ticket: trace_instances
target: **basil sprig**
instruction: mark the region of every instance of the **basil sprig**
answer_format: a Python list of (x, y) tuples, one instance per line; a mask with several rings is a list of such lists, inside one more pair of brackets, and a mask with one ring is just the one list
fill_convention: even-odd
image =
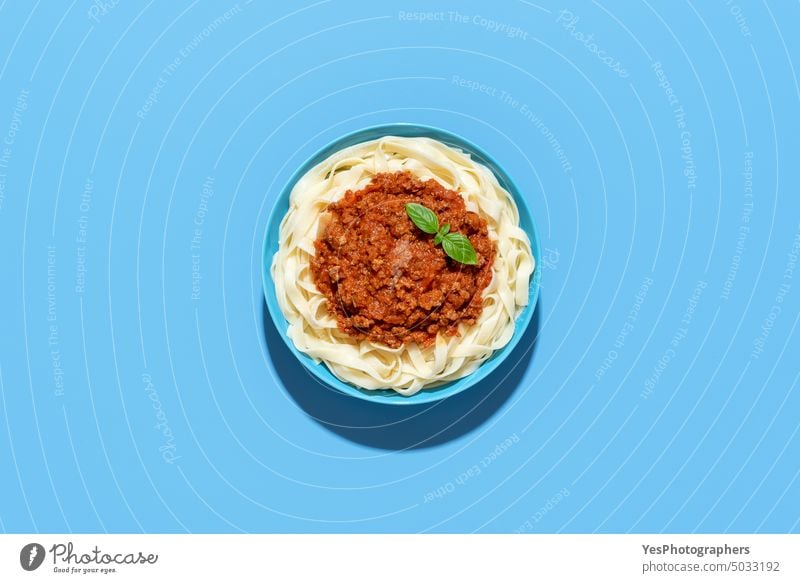
[(438, 219), (435, 213), (423, 205), (416, 203), (406, 203), (405, 208), (408, 216), (417, 227), (426, 233), (435, 235), (434, 240), (435, 245), (441, 244), (444, 251), (449, 257), (463, 264), (472, 265), (477, 265), (477, 253), (467, 237), (459, 233), (450, 233), (450, 223), (445, 224), (440, 228)]

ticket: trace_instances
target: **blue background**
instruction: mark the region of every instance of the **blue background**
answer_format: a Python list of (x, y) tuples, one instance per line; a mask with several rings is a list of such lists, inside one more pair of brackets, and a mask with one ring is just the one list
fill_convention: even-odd
[[(797, 4), (749, 2), (400, 2), (117, 2), (33, 2), (9, 0), (0, 3), (0, 319), (0, 528), (9, 532), (387, 532), (797, 532), (800, 523), (798, 351), (800, 214), (798, 149)], [(367, 125), (399, 121), (429, 124), (460, 133), (492, 154), (518, 183), (536, 218), (543, 249), (542, 290), (536, 319), (503, 369), (466, 393), (428, 407), (385, 407), (335, 394), (310, 378), (288, 352), (266, 314), (261, 286), (261, 247), (267, 215), (282, 185), (307, 156), (334, 138)]]

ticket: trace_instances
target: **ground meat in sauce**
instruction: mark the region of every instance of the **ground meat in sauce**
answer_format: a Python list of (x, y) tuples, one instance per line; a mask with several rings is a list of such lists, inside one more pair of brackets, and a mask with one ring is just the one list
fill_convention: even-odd
[[(459, 323), (473, 324), (482, 311), (482, 290), (491, 282), (495, 247), (489, 238), (486, 221), (477, 214), (466, 210), (463, 198), (459, 193), (445, 188), (433, 179), (422, 182), (407, 171), (379, 174), (362, 190), (346, 192), (342, 199), (328, 206), (328, 221), (315, 243), (316, 254), (311, 261), (312, 272), (317, 288), (327, 297), (329, 310), (336, 318), (339, 329), (355, 338), (364, 338), (396, 348), (412, 341), (426, 347), (433, 344), (438, 333), (457, 335)], [(434, 211), (441, 225), (451, 223), (450, 231), (466, 235), (477, 252), (478, 264), (473, 267), (450, 259), (433, 241), (434, 236), (425, 233), (415, 226), (406, 213), (404, 205), (410, 202), (419, 203)]]

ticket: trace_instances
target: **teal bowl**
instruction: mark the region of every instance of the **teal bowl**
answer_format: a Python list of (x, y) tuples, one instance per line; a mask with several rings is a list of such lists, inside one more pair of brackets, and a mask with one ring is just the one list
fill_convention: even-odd
[[(347, 395), (375, 402), (400, 405), (416, 405), (437, 401), (464, 391), (480, 382), (501, 365), (519, 342), (531, 321), (537, 302), (541, 279), (540, 247), (536, 229), (529, 207), (513, 181), (497, 162), (483, 150), (466, 139), (446, 130), (418, 124), (397, 123), (368, 127), (345, 135), (335, 140), (310, 157), (292, 176), (279, 195), (269, 215), (263, 247), (262, 268), (262, 278), (265, 297), (270, 316), (286, 345), (308, 372), (321, 382)], [(513, 336), (506, 346), (496, 351), (473, 372), (462, 378), (435, 388), (425, 389), (411, 396), (403, 396), (391, 390), (365, 390), (340, 380), (322, 363), (318, 363), (297, 349), (287, 335), (288, 323), (279, 307), (270, 270), (272, 259), (279, 246), (279, 229), (281, 221), (288, 209), (290, 194), (297, 181), (313, 167), (341, 149), (360, 143), (390, 135), (405, 137), (424, 137), (431, 138), (468, 153), (474, 160), (490, 169), (503, 187), (512, 195), (519, 209), (521, 227), (529, 236), (535, 261), (535, 268), (529, 288), (529, 303), (517, 318)]]

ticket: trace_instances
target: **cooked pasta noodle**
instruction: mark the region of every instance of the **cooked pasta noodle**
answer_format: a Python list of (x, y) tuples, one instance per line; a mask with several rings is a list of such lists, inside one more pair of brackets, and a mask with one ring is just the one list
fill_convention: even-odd
[[(299, 350), (324, 363), (339, 379), (365, 389), (391, 389), (407, 396), (463, 377), (472, 372), (495, 351), (506, 345), (513, 335), (516, 318), (527, 304), (530, 279), (535, 266), (528, 237), (519, 225), (518, 209), (511, 195), (501, 187), (493, 173), (461, 151), (429, 138), (385, 137), (345, 148), (309, 170), (295, 185), (290, 196), (289, 209), (280, 225), (279, 248), (273, 257), (271, 272), (279, 305), (288, 323), (288, 336)], [(459, 335), (451, 336), (439, 333), (433, 345), (424, 348), (412, 342), (396, 348), (348, 335), (337, 327), (336, 319), (328, 311), (326, 298), (315, 286), (310, 263), (328, 204), (340, 199), (347, 190), (362, 189), (378, 173), (408, 170), (421, 180), (434, 179), (446, 188), (461, 193), (468, 210), (479, 214), (487, 221), (489, 236), (496, 246), (491, 282), (483, 291), (483, 309), (475, 324), (459, 324)]]

